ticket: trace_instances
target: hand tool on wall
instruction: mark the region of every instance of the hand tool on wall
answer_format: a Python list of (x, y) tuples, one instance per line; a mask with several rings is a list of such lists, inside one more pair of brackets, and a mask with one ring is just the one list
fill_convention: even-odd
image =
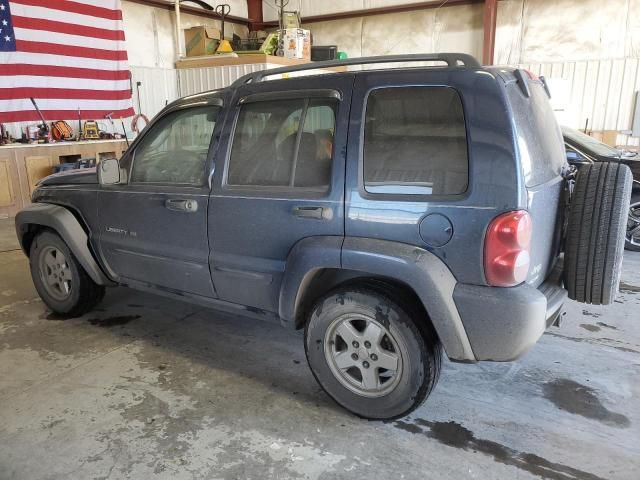
[(80, 107), (78, 107), (78, 128), (77, 141), (80, 141), (82, 137), (82, 129), (81, 114)]
[(140, 88), (142, 84), (141, 80), (136, 82), (137, 95), (138, 109), (138, 113), (140, 113), (142, 112), (141, 107), (141, 101)]
[(8, 144), (13, 143), (13, 139), (4, 125), (0, 123), (0, 145), (4, 145)]
[(34, 98), (32, 96), (30, 99), (33, 105), (41, 120), (41, 124), (38, 125), (38, 140), (43, 140), (47, 143), (50, 139), (50, 131), (47, 123)]
[(115, 126), (114, 121), (112, 117), (113, 116), (113, 112), (112, 112), (105, 114), (104, 118), (108, 120), (110, 124), (110, 132), (102, 131), (101, 133), (101, 137), (104, 138), (119, 138), (119, 134), (115, 132)]
[(130, 146), (126, 130), (123, 118), (121, 116), (120, 118), (121, 124), (122, 126), (123, 134), (127, 144), (127, 148)]

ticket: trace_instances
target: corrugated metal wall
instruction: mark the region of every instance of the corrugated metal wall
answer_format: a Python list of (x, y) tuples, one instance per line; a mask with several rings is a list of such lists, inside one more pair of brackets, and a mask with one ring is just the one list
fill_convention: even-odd
[[(264, 64), (252, 64), (218, 67), (182, 69), (178, 70), (179, 86), (180, 96), (190, 95), (226, 87), (232, 84), (234, 81), (247, 74), (268, 69), (281, 67), (284, 65), (272, 63)], [(317, 69), (288, 73), (286, 77), (296, 77), (326, 73), (326, 71)]]
[[(220, 67), (180, 69), (176, 71), (179, 81), (179, 86), (180, 96), (191, 95), (228, 86), (243, 75), (266, 69), (265, 64), (247, 64), (243, 65)], [(273, 67), (277, 67), (280, 65), (269, 65), (269, 68)]]
[[(588, 119), (589, 130), (598, 131), (609, 130), (626, 131), (631, 129), (636, 92), (640, 89), (640, 59), (636, 58), (550, 63), (524, 64), (520, 66), (540, 75), (544, 75), (549, 81), (552, 94), (552, 103), (561, 123), (574, 128), (583, 128)], [(640, 139), (618, 134), (618, 145), (638, 145)]]
[[(150, 119), (160, 111), (167, 103), (179, 98), (179, 93), (176, 70), (172, 68), (140, 67), (130, 66), (132, 76), (133, 96), (134, 109), (147, 115)], [(141, 82), (140, 91), (140, 108), (138, 108), (137, 85), (138, 80)]]

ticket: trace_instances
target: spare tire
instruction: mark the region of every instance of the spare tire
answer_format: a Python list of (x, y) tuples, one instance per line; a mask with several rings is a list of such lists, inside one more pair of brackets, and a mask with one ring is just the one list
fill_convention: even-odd
[(632, 188), (632, 172), (626, 165), (615, 162), (599, 162), (582, 166), (577, 175), (575, 187), (572, 193), (565, 249), (565, 265), (564, 278), (569, 297), (579, 302), (598, 305), (606, 305), (613, 302), (618, 291), (626, 231), (628, 210)]

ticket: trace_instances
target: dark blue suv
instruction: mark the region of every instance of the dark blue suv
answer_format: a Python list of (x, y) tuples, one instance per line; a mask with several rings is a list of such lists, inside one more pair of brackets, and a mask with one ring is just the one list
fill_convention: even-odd
[[(103, 160), (96, 170), (63, 173), (46, 178), (33, 193), (33, 205), (18, 213), (16, 227), (23, 249), (29, 257), (34, 283), (45, 303), (58, 314), (81, 315), (100, 302), (106, 286), (123, 285), (221, 309), (278, 321), (284, 326), (304, 330), (308, 362), (321, 387), (341, 405), (364, 418), (387, 419), (406, 415), (425, 399), (438, 380), (443, 350), (451, 361), (510, 361), (522, 356), (557, 319), (567, 296), (582, 302), (604, 304), (612, 302), (617, 292), (631, 183), (630, 169), (621, 164), (592, 164), (576, 173), (567, 164), (560, 130), (550, 107), (545, 80), (514, 68), (484, 67), (464, 53), (363, 58), (311, 64), (249, 74), (227, 88), (181, 99), (165, 107), (119, 160)], [(400, 68), (346, 70), (353, 66), (400, 62)]]

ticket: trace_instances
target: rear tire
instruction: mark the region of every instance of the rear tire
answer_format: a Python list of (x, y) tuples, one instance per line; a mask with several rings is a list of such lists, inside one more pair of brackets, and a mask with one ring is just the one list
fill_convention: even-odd
[(640, 225), (640, 192), (636, 192), (632, 194), (629, 210), (629, 214), (627, 226), (627, 231), (625, 241), (625, 249), (632, 251), (640, 251)]
[(91, 310), (104, 298), (105, 288), (95, 283), (84, 270), (66, 244), (55, 232), (46, 230), (38, 234), (33, 241), (30, 248), (30, 268), (33, 282), (38, 293), (44, 302), (54, 313), (70, 317), (79, 316)]
[(438, 380), (441, 368), (442, 348), (437, 338), (427, 329), (420, 329), (417, 322), (427, 322), (428, 318), (413, 318), (411, 306), (402, 306), (393, 298), (372, 287), (342, 287), (329, 293), (315, 304), (305, 329), (305, 347), (308, 363), (317, 381), (329, 396), (346, 409), (360, 417), (379, 420), (387, 420), (405, 416), (419, 406), (428, 397)]
[(632, 184), (632, 172), (626, 165), (614, 162), (601, 162), (583, 166), (579, 171), (572, 196), (565, 250), (565, 283), (570, 298), (583, 303), (607, 305), (613, 302), (618, 291)]

